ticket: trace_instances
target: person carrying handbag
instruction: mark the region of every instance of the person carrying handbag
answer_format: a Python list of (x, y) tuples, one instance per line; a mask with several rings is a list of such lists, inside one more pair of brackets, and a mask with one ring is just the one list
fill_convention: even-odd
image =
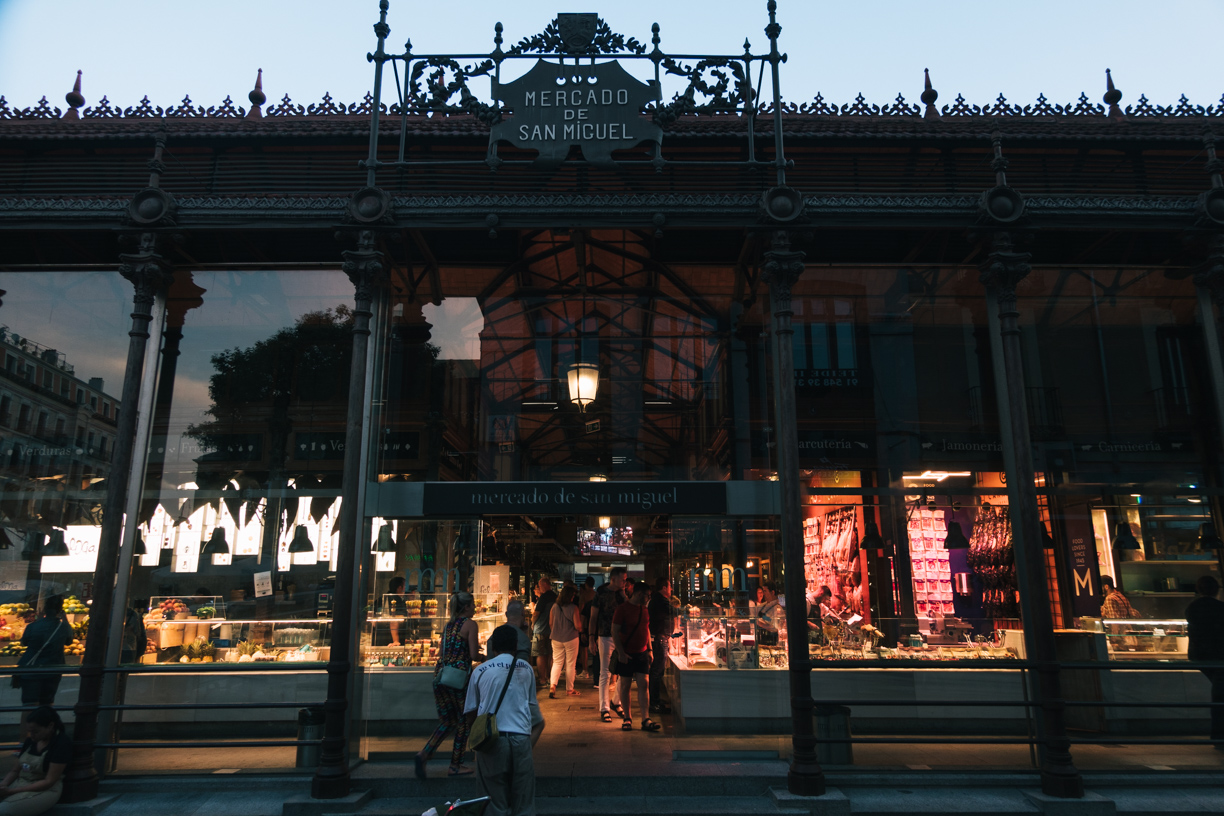
[[(54, 595), (46, 599), (41, 618), (27, 626), (20, 641), (27, 649), (18, 661), (17, 668), (58, 667), (65, 665), (64, 648), (73, 638), (73, 628), (62, 618), (62, 596)], [(54, 704), (54, 699), (62, 678), (61, 671), (44, 673), (33, 673), (14, 676), (14, 682), (22, 688), (22, 706), (50, 706)]]
[(535, 816), (535, 779), (532, 750), (544, 728), (534, 685), (534, 673), (530, 664), (515, 657), (518, 636), (512, 626), (504, 625), (494, 630), (489, 640), (489, 652), (495, 656), (474, 671), (464, 706), (466, 720), (470, 728), (481, 717), (487, 728), (477, 729), (476, 738), (487, 735), (479, 745), (475, 744), (477, 773), (483, 790), (489, 799), (483, 816)]
[(470, 592), (457, 592), (452, 597), (450, 604), (450, 620), (443, 631), (433, 685), (436, 706), (440, 722), (426, 744), (414, 759), (415, 775), (422, 780), (426, 775), (426, 764), (449, 733), (455, 731), (451, 761), (448, 771), (449, 776), (471, 774), (472, 770), (462, 764), (470, 726), (464, 715), (464, 705), (468, 680), (473, 662), (479, 656), (479, 644), (477, 628), (471, 617), (474, 613), (474, 598)]

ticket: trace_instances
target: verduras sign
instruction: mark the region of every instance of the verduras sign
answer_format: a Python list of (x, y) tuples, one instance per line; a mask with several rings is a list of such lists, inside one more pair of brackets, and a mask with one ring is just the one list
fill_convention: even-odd
[(644, 141), (657, 142), (661, 140), (661, 128), (639, 114), (643, 106), (661, 98), (657, 81), (642, 82), (631, 75), (617, 62), (588, 65), (568, 65), (539, 60), (525, 75), (511, 82), (494, 84), (493, 95), (513, 111), (513, 115), (492, 127), (491, 140), (506, 142), (516, 147), (539, 151), (538, 162), (553, 164), (563, 161), (572, 146), (579, 146), (586, 161), (594, 163), (612, 163), (612, 151), (631, 148)]
[(646, 513), (721, 514), (726, 513), (726, 485), (721, 482), (494, 482), (444, 483), (428, 482), (424, 487), (424, 514), (431, 516), (520, 513), (557, 514), (595, 513), (618, 514)]

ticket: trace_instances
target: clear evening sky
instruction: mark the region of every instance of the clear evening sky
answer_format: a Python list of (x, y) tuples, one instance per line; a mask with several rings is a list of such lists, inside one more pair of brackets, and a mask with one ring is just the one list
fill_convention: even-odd
[[(989, 104), (1001, 91), (1012, 103), (1031, 104), (1041, 92), (1052, 102), (1073, 102), (1083, 90), (1096, 103), (1104, 91), (1104, 69), (1111, 68), (1126, 106), (1145, 94), (1153, 103), (1174, 104), (1182, 93), (1198, 105), (1218, 104), (1224, 89), (1219, 50), (1224, 14), (1222, 0), (1021, 0), (1012, 3), (959, 0), (841, 0), (779, 0), (783, 48), (789, 56), (782, 84), (788, 100), (804, 102), (820, 91), (827, 102), (850, 103), (859, 92), (876, 105), (891, 102), (898, 93), (917, 103), (924, 67), (930, 68), (941, 106), (962, 93), (970, 103)], [(257, 68), (264, 68), (264, 88), (271, 104), (287, 93), (300, 105), (318, 101), (325, 91), (340, 102), (358, 101), (372, 85), (372, 70), (364, 58), (374, 45), (375, 0), (0, 0), (0, 92), (11, 106), (27, 107), (43, 96), (60, 109), (78, 69), (83, 69), (87, 105), (107, 94), (111, 102), (129, 107), (147, 95), (155, 105), (170, 106), (189, 94), (196, 104), (216, 105), (227, 95), (245, 107)], [(410, 36), (416, 52), (490, 51), (493, 23), (505, 24), (506, 45), (542, 30), (556, 11), (598, 11), (616, 31), (649, 43), (651, 22), (661, 24), (664, 51), (739, 54), (746, 36), (757, 53), (767, 50), (765, 0), (618, 0), (604, 3), (525, 0), (390, 0), (391, 45), (398, 47)]]

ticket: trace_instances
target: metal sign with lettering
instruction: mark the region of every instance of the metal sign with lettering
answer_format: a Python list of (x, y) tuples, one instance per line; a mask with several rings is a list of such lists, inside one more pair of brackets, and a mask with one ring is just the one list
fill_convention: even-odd
[(613, 151), (631, 148), (644, 141), (661, 142), (662, 128), (638, 114), (647, 103), (660, 101), (659, 83), (653, 80), (646, 84), (632, 76), (617, 62), (588, 65), (561, 64), (539, 60), (524, 76), (507, 83), (494, 82), (493, 96), (513, 111), (513, 115), (491, 127), (491, 143), (506, 142), (516, 147), (538, 151), (538, 163), (557, 164), (565, 159), (572, 146), (579, 146), (586, 161), (596, 164), (611, 164)]
[(443, 517), (491, 514), (632, 514), (638, 513), (704, 515), (721, 515), (726, 513), (726, 485), (722, 482), (429, 482), (424, 485), (424, 509), (427, 516)]

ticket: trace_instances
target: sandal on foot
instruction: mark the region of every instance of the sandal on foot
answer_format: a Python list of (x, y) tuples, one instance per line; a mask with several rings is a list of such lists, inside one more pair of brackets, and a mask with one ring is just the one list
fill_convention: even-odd
[(419, 779), (426, 779), (426, 768), (425, 764), (426, 760), (419, 754), (414, 756), (414, 766), (415, 776)]
[(622, 721), (621, 730), (626, 731), (631, 731), (633, 727), (631, 719), (626, 718)]
[(601, 712), (600, 717), (603, 722), (608, 723), (612, 723), (613, 719), (610, 712), (606, 710)]
[(571, 689), (566, 692), (568, 696), (581, 696), (581, 692), (576, 689)]
[(451, 766), (448, 770), (448, 776), (454, 777), (455, 776), (469, 775), (475, 772), (472, 769), (461, 765), (459, 766)]
[(610, 710), (618, 715), (623, 720), (629, 719), (626, 714), (624, 708), (618, 703), (610, 705)]
[(661, 730), (662, 726), (648, 718), (642, 721), (640, 728), (644, 731), (655, 732)]

